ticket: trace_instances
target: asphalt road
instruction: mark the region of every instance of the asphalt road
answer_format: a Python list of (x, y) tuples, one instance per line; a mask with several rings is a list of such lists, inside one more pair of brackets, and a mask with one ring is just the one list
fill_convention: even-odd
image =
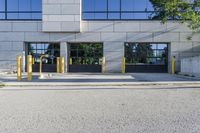
[(152, 87), (147, 88), (143, 87), (125, 88), (114, 87), (100, 88), (78, 87), (40, 88), (0, 88), (0, 133), (200, 133), (200, 87), (172, 87), (166, 88), (161, 86), (157, 87)]

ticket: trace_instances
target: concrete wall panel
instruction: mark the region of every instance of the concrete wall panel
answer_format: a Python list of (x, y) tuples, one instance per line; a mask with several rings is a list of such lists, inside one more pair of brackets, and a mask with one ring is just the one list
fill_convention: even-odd
[[(80, 32), (80, 8), (81, 8), (80, 4), (80, 0), (79, 1), (71, 0), (47, 0), (49, 1), (43, 0), (43, 26), (42, 31), (45, 32)], [(67, 24), (70, 24), (68, 25), (63, 24), (66, 23), (68, 22), (72, 22)]]

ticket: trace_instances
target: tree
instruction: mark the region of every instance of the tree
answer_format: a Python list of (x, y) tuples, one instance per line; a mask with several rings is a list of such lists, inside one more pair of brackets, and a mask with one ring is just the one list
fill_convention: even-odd
[(183, 23), (187, 23), (188, 27), (192, 29), (195, 32), (199, 32), (200, 30), (200, 0), (150, 0), (150, 1), (152, 4), (156, 13), (153, 19), (161, 19), (163, 23), (171, 19), (176, 20), (180, 20), (179, 22)]

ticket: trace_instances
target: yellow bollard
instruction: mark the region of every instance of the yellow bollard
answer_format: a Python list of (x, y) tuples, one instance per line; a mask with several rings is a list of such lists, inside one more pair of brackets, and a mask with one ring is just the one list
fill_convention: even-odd
[(105, 73), (106, 71), (106, 58), (104, 56), (102, 59), (102, 73)]
[(28, 77), (28, 81), (31, 81), (32, 79), (32, 55), (28, 55), (27, 62), (27, 69)]
[(172, 59), (172, 74), (175, 74), (176, 70), (176, 60), (175, 55)]
[(122, 74), (125, 74), (126, 72), (126, 61), (125, 57), (123, 57), (122, 62)]
[(22, 80), (22, 56), (20, 54), (17, 58), (17, 80), (20, 81)]
[(57, 73), (60, 73), (60, 57), (57, 57)]
[(60, 57), (60, 73), (64, 73), (65, 68), (64, 70), (65, 67), (65, 64), (64, 57)]
[(72, 65), (73, 61), (72, 62), (72, 58), (70, 58), (70, 65)]

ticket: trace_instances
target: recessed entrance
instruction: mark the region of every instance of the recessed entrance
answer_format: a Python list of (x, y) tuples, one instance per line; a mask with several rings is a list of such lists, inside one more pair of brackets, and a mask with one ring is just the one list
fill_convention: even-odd
[(103, 54), (103, 44), (101, 43), (71, 43), (69, 44), (70, 48), (69, 55), (70, 55), (69, 66), (69, 72), (101, 72), (101, 65)]
[(32, 55), (33, 59), (33, 72), (39, 72), (39, 68), (40, 60), (41, 55), (47, 55), (50, 57), (46, 58), (43, 58), (42, 63), (43, 64), (42, 71), (45, 72), (56, 72), (56, 58), (60, 56), (60, 44), (58, 43), (29, 43), (27, 49), (28, 52), (26, 54)]
[(168, 44), (164, 43), (125, 43), (125, 49), (126, 67), (126, 72), (131, 72), (152, 73), (167, 73), (168, 71)]

